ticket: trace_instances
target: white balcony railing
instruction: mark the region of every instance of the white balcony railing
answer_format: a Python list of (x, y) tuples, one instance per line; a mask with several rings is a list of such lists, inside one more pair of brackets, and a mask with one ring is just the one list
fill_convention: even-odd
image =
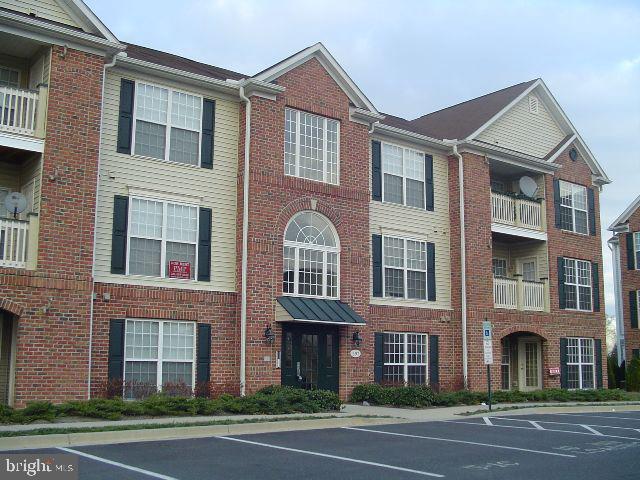
[(546, 288), (544, 282), (523, 281), (521, 278), (515, 279), (500, 277), (493, 278), (494, 306), (497, 308), (531, 311), (546, 311)]
[(541, 203), (524, 199), (518, 199), (511, 196), (491, 192), (492, 210), (492, 222), (536, 230), (543, 230), (542, 215), (542, 208)]
[(37, 128), (37, 113), (39, 92), (36, 91), (5, 87), (0, 87), (0, 131), (4, 131), (26, 135), (34, 136)]
[(29, 222), (27, 221), (0, 218), (0, 267), (26, 268), (27, 264), (27, 254), (29, 238), (28, 239), (29, 229)]
[(496, 308), (517, 309), (517, 280), (506, 278), (498, 277), (494, 279), (494, 304)]

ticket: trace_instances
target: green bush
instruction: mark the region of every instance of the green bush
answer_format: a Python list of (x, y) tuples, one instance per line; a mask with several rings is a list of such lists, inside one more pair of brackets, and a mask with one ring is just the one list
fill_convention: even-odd
[(630, 361), (627, 361), (625, 376), (626, 380), (626, 389), (629, 391), (636, 392), (640, 391), (640, 358), (634, 358)]
[(387, 386), (376, 384), (357, 385), (353, 390), (350, 399), (354, 403), (365, 401), (375, 405), (387, 405), (417, 407), (427, 407), (433, 404), (435, 395), (431, 388), (425, 385), (395, 386)]
[(125, 401), (120, 398), (98, 398), (85, 401), (72, 401), (57, 405), (46, 402), (30, 402), (24, 409), (15, 410), (5, 406), (0, 408), (0, 423), (28, 423), (38, 420), (52, 421), (59, 417), (84, 417), (111, 420), (135, 416), (184, 416), (234, 414), (267, 414), (312, 413), (339, 410), (341, 405), (338, 395), (333, 392), (318, 390), (304, 390), (278, 386), (270, 386), (252, 395), (241, 397), (224, 394), (215, 399), (200, 397), (179, 397), (162, 394), (152, 395), (140, 401)]

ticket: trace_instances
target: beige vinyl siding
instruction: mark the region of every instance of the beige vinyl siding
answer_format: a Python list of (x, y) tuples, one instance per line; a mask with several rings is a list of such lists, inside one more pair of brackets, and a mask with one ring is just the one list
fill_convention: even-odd
[(60, 3), (54, 0), (0, 0), (0, 7), (19, 12), (29, 14), (34, 14), (39, 17), (75, 27), (79, 27), (78, 23), (74, 20), (60, 4)]
[[(19, 191), (20, 187), (20, 166), (13, 163), (4, 162), (0, 162), (0, 187), (8, 189), (11, 191)], [(5, 207), (0, 206), (1, 210)]]
[[(370, 233), (386, 236), (397, 236), (435, 243), (435, 253), (436, 301), (424, 301), (371, 297), (370, 304), (440, 309), (451, 309), (450, 230), (449, 207), (448, 164), (447, 158), (419, 146), (390, 139), (389, 143), (425, 152), (433, 156), (434, 178), (434, 203), (435, 207), (433, 212), (417, 208), (376, 201), (370, 201)], [(372, 268), (370, 268), (371, 283), (372, 285)], [(388, 140), (375, 138), (384, 142)]]
[(525, 242), (527, 241), (510, 245), (498, 242), (493, 242), (493, 258), (501, 258), (507, 260), (507, 272), (509, 277), (513, 277), (516, 273), (521, 273), (520, 268), (520, 261), (535, 258), (536, 262), (537, 274), (538, 280), (549, 277), (549, 268), (547, 242), (539, 241)]
[(38, 213), (40, 209), (41, 191), (41, 156), (38, 154), (26, 163), (22, 169), (20, 178), (21, 188), (32, 181), (34, 185), (33, 189), (34, 193), (33, 204), (33, 212)]
[(500, 118), (477, 137), (478, 140), (537, 157), (543, 158), (567, 136), (552, 117), (539, 97), (532, 93), (538, 100), (538, 114), (532, 114), (529, 109), (529, 96), (526, 96), (509, 110)]
[(37, 89), (39, 84), (49, 84), (50, 60), (50, 48), (44, 49), (32, 58), (29, 73), (28, 89)]
[[(211, 92), (136, 74), (124, 73), (125, 78), (153, 83), (197, 94), (216, 100), (213, 170), (159, 160), (117, 153), (116, 150), (120, 84), (123, 74), (118, 70), (108, 71), (105, 87), (104, 116), (101, 150), (100, 181), (98, 204), (98, 221), (96, 231), (96, 280), (102, 282), (220, 291), (235, 291), (236, 247), (236, 185), (238, 146), (238, 125), (239, 103), (230, 100), (219, 98)], [(182, 280), (118, 275), (110, 274), (113, 204), (115, 195), (129, 195), (131, 189), (152, 191), (158, 196), (167, 195), (169, 199), (182, 198), (188, 203), (194, 199), (198, 201), (199, 207), (212, 208), (212, 225), (211, 282), (186, 281)]]

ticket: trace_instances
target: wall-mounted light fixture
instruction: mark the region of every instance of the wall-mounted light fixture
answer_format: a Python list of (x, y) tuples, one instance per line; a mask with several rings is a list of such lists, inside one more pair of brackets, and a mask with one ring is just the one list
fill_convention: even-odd
[(264, 331), (264, 337), (267, 343), (270, 344), (274, 344), (275, 342), (276, 336), (272, 329), (270, 325), (267, 324)]
[(354, 331), (352, 335), (352, 340), (354, 344), (356, 347), (360, 347), (361, 343), (362, 343), (363, 339), (361, 335), (360, 331)]

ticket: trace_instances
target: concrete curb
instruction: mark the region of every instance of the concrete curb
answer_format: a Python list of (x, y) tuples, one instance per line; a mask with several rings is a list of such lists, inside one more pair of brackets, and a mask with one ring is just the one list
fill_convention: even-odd
[(288, 431), (336, 428), (351, 426), (360, 426), (379, 425), (397, 423), (406, 423), (407, 420), (395, 418), (378, 418), (345, 417), (338, 418), (303, 420), (286, 420), (275, 422), (270, 422), (201, 426), (190, 426), (135, 430), (58, 434), (9, 437), (0, 438), (0, 451), (94, 445), (182, 439)]

